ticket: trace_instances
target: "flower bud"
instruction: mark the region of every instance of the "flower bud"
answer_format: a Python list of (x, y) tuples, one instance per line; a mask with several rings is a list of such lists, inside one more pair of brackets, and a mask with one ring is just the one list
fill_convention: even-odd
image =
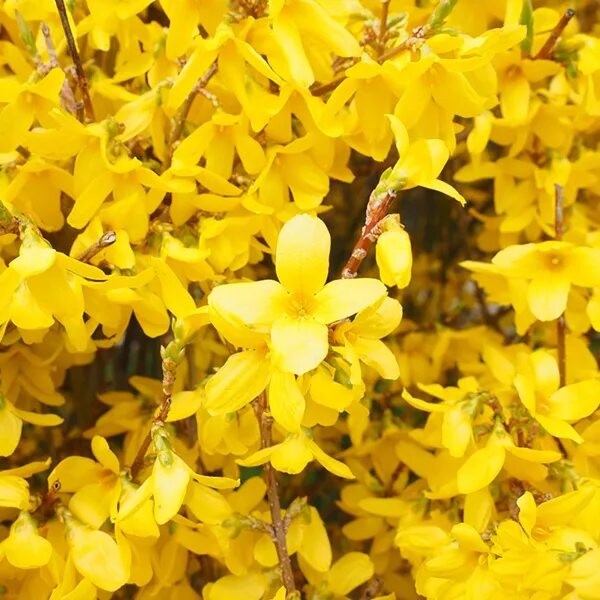
[(405, 230), (401, 228), (399, 229), (391, 229), (383, 232), (378, 239), (376, 249), (376, 259), (380, 272), (380, 278), (387, 286), (391, 286), (395, 285), (399, 288), (404, 288), (409, 284), (411, 275), (412, 263), (412, 254), (410, 240), (409, 236)]

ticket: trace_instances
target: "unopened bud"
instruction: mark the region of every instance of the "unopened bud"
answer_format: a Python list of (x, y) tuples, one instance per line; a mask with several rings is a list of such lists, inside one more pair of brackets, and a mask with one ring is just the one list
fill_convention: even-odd
[(376, 251), (376, 261), (380, 271), (380, 279), (388, 286), (396, 286), (399, 288), (405, 288), (410, 282), (412, 266), (412, 253), (409, 235), (401, 226), (399, 229), (391, 228), (384, 231), (380, 236), (377, 242)]

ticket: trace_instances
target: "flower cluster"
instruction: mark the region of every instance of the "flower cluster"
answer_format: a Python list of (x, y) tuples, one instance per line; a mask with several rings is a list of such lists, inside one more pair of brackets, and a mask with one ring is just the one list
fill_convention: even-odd
[(326, 600), (343, 599), (593, 600), (600, 597), (600, 372), (600, 14), (595, 0), (562, 1), (504, 0), (2, 0), (0, 4), (0, 579), (0, 597), (45, 599)]

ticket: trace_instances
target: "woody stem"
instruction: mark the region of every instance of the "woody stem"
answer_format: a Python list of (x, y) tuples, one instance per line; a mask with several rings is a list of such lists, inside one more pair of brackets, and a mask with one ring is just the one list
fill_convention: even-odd
[[(557, 318), (557, 353), (560, 382), (561, 387), (566, 385), (566, 323), (564, 313)], [(563, 188), (560, 184), (555, 184), (555, 239), (558, 241), (562, 240), (564, 219), (563, 214), (564, 203)]]
[(391, 203), (396, 197), (396, 193), (393, 189), (377, 193), (375, 189), (371, 194), (367, 207), (365, 224), (362, 230), (361, 235), (355, 246), (342, 271), (341, 276), (342, 279), (350, 279), (356, 277), (359, 268), (371, 247), (381, 233), (379, 226), (381, 221), (388, 213)]
[(154, 426), (164, 424), (168, 418), (175, 381), (177, 364), (173, 359), (168, 356), (164, 356), (162, 362), (163, 379), (162, 380), (162, 389), (163, 397), (158, 412), (154, 418), (152, 424), (143, 441), (130, 468), (131, 479), (135, 480), (144, 464), (144, 460), (152, 439), (152, 430)]
[(575, 11), (572, 9), (568, 9), (563, 15), (540, 50), (533, 59), (537, 60), (550, 58), (554, 49), (556, 42), (568, 24), (575, 15)]
[[(287, 548), (286, 535), (286, 525), (282, 513), (275, 473), (271, 463), (267, 462), (264, 466), (264, 475), (267, 486), (267, 494), (271, 516), (273, 532), (273, 538), (279, 562), (282, 579), (287, 596), (297, 591), (290, 559)], [(267, 400), (264, 390), (252, 403), (258, 420), (261, 438), (261, 444), (262, 448), (272, 447), (272, 423), (267, 414)]]
[(60, 17), (61, 23), (66, 39), (69, 51), (73, 61), (75, 69), (77, 84), (80, 90), (82, 100), (84, 108), (85, 118), (90, 122), (95, 120), (94, 112), (89, 93), (88, 83), (81, 60), (68, 19), (67, 11), (64, 0), (54, 0)]

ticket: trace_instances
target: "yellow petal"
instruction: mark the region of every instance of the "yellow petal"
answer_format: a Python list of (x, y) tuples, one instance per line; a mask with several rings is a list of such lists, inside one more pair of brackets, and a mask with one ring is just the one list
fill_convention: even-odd
[(206, 592), (203, 590), (206, 600), (231, 600), (236, 599), (259, 600), (262, 598), (267, 586), (265, 575), (258, 573), (238, 576), (234, 575), (227, 575), (206, 586)]
[(449, 408), (448, 404), (440, 403), (435, 403), (424, 401), (420, 399), (413, 396), (405, 389), (402, 393), (402, 397), (407, 403), (416, 408), (423, 411), (430, 412), (446, 412)]
[(204, 397), (200, 389), (193, 391), (182, 391), (175, 393), (172, 397), (170, 411), (166, 422), (173, 422), (181, 420), (194, 415), (200, 407), (204, 399)]
[(190, 486), (189, 492), (185, 502), (186, 506), (189, 508), (199, 521), (214, 525), (219, 525), (233, 514), (232, 508), (222, 494), (203, 485), (193, 482)]
[(548, 396), (555, 392), (559, 387), (560, 377), (557, 363), (553, 356), (542, 350), (531, 353), (530, 360), (534, 370), (535, 382), (535, 386), (544, 396)]
[(269, 379), (270, 371), (270, 366), (263, 353), (252, 350), (248, 350), (231, 355), (226, 362), (208, 382), (206, 388), (205, 408), (212, 415), (226, 414), (238, 410), (256, 398), (266, 387)]
[(277, 275), (282, 284), (289, 292), (308, 297), (317, 292), (322, 288), (326, 281), (329, 267), (330, 235), (324, 223), (319, 218), (304, 214), (292, 218), (283, 226), (278, 239), (275, 259)]
[(373, 576), (374, 568), (372, 561), (367, 554), (356, 552), (348, 552), (331, 567), (328, 576), (328, 586), (330, 591), (337, 595), (344, 596), (359, 586), (367, 581)]
[(77, 523), (69, 529), (68, 539), (71, 546), (71, 555), (76, 568), (79, 573), (91, 581), (94, 585), (103, 590), (114, 592), (126, 583), (129, 575), (116, 542), (113, 537), (102, 531), (93, 530)]
[(307, 464), (313, 460), (313, 455), (307, 445), (306, 438), (301, 434), (293, 434), (288, 436), (284, 442), (275, 447), (271, 455), (271, 462), (274, 468), (279, 471), (294, 474), (299, 473), (305, 468)]
[(323, 522), (316, 508), (310, 506), (310, 521), (304, 532), (301, 544), (298, 550), (299, 555), (310, 564), (311, 567), (317, 571), (324, 573), (328, 571), (331, 567), (332, 555), (331, 547), (328, 535)]
[(11, 455), (15, 450), (20, 440), (22, 429), (22, 420), (12, 413), (9, 409), (4, 399), (0, 396), (0, 456), (7, 457)]
[(10, 268), (13, 269), (24, 278), (30, 277), (45, 272), (54, 264), (57, 254), (55, 250), (51, 248), (42, 246), (34, 246), (36, 247), (22, 248), (19, 256), (14, 259), (10, 264)]
[(27, 509), (29, 505), (29, 488), (27, 482), (21, 477), (14, 475), (0, 474), (0, 507)]
[(597, 409), (600, 404), (600, 381), (591, 379), (566, 386), (553, 393), (547, 401), (547, 415), (557, 419), (568, 421), (576, 421), (584, 418), (592, 414)]
[(570, 280), (576, 285), (587, 287), (595, 287), (600, 286), (600, 249), (596, 248), (578, 247), (572, 249), (565, 257), (565, 269), (568, 273)]
[(281, 284), (272, 280), (262, 280), (264, 281), (226, 284), (215, 287), (210, 294), (208, 301), (211, 311), (215, 311), (223, 315), (226, 320), (232, 315), (247, 325), (251, 325), (254, 330), (267, 331), (274, 321), (283, 314), (288, 300), (288, 294)]
[(540, 274), (529, 284), (527, 296), (529, 308), (535, 317), (541, 321), (550, 321), (558, 318), (565, 311), (566, 307), (570, 284), (566, 276), (547, 273), (548, 274)]
[(373, 304), (386, 294), (386, 289), (382, 282), (377, 279), (338, 279), (329, 283), (315, 295), (314, 300), (316, 305), (311, 314), (319, 322), (327, 324), (340, 320), (355, 314)]
[(289, 432), (299, 432), (306, 405), (305, 399), (296, 382), (293, 374), (282, 372), (277, 370), (272, 373), (268, 390), (269, 408), (272, 415), (276, 422)]
[(178, 318), (182, 318), (193, 313), (196, 308), (195, 303), (191, 296), (172, 270), (163, 259), (153, 258), (152, 263), (154, 269), (161, 284), (161, 296), (168, 310)]
[(155, 461), (152, 474), (153, 483), (154, 513), (156, 522), (161, 525), (169, 521), (177, 514), (183, 503), (191, 476), (190, 469), (178, 455), (171, 453), (169, 460), (161, 460), (161, 453)]
[(522, 496), (518, 498), (516, 503), (519, 508), (519, 513), (518, 518), (526, 534), (530, 536), (536, 521), (536, 504), (531, 492), (527, 491)]
[(310, 451), (318, 462), (330, 472), (340, 477), (348, 479), (355, 479), (355, 476), (347, 465), (333, 458), (327, 454), (312, 440), (308, 440), (307, 445)]
[(301, 375), (317, 367), (326, 357), (328, 350), (328, 331), (327, 326), (310, 318), (298, 318), (284, 317), (277, 320), (273, 325), (271, 333), (271, 340), (277, 366), (282, 370)]
[(530, 96), (530, 84), (520, 69), (513, 69), (504, 77), (502, 91), (500, 98), (500, 103), (503, 117), (516, 125), (523, 123), (527, 118), (529, 112)]
[(579, 433), (569, 424), (565, 421), (541, 414), (536, 414), (535, 418), (549, 434), (559, 438), (570, 439), (577, 443), (582, 443), (583, 439)]
[(5, 553), (7, 560), (14, 566), (20, 569), (31, 569), (41, 567), (49, 562), (52, 554), (52, 546), (48, 540), (39, 535), (37, 525), (29, 513), (23, 510), (12, 524), (9, 535), (2, 547)]
[(353, 345), (355, 350), (360, 358), (363, 362), (377, 371), (383, 379), (396, 380), (400, 375), (400, 370), (397, 358), (387, 345), (380, 340), (373, 340), (365, 338), (357, 338)]
[(501, 470), (504, 463), (505, 451), (503, 447), (498, 445), (489, 445), (484, 448), (476, 450), (459, 469), (457, 473), (457, 486), (460, 493), (466, 494), (474, 492), (487, 486), (494, 480)]
[(458, 404), (446, 412), (442, 424), (442, 443), (449, 451), (451, 456), (456, 457), (462, 457), (471, 441), (473, 436), (471, 420), (461, 404)]
[(92, 438), (91, 447), (95, 457), (102, 466), (111, 471), (116, 475), (118, 475), (120, 471), (120, 467), (118, 457), (111, 451), (106, 439), (97, 435)]

